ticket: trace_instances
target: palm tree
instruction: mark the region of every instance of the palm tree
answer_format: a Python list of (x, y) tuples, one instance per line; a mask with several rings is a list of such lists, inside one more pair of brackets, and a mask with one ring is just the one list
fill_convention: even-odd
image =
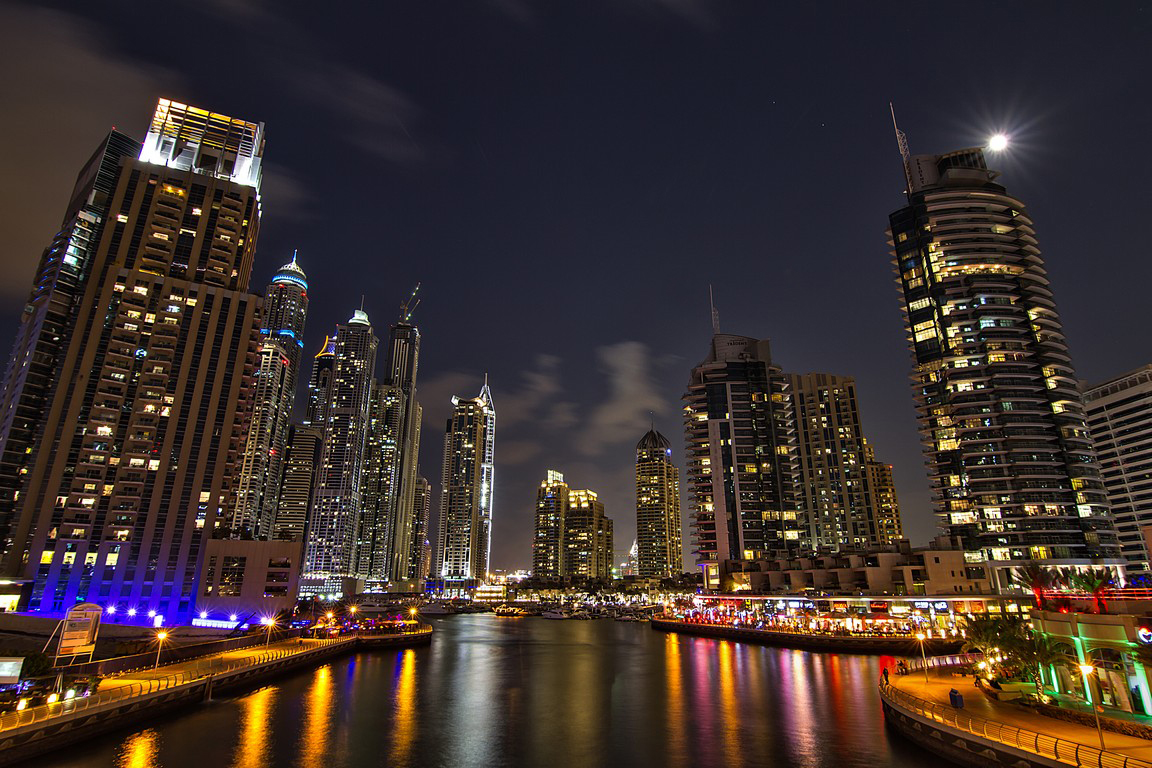
[(1021, 619), (1004, 618), (987, 614), (970, 615), (964, 619), (965, 642), (962, 650), (966, 653), (976, 651), (988, 657), (993, 656), (993, 649), (1010, 647), (1013, 641), (1023, 635), (1024, 623)]
[(1013, 640), (1008, 649), (1010, 656), (1032, 676), (1036, 689), (1036, 695), (1038, 699), (1043, 696), (1042, 669), (1047, 666), (1067, 661), (1065, 654), (1057, 648), (1050, 638), (1035, 631), (1020, 634)]
[(1082, 591), (1091, 594), (1094, 601), (1095, 612), (1099, 614), (1107, 613), (1107, 604), (1103, 594), (1113, 584), (1113, 573), (1105, 567), (1098, 569), (1089, 569), (1069, 574), (1069, 584)]
[(1052, 570), (1037, 563), (1030, 563), (1022, 567), (1017, 568), (1012, 572), (1013, 580), (1032, 591), (1037, 609), (1046, 610), (1047, 600), (1044, 593), (1054, 587), (1057, 582), (1056, 575)]

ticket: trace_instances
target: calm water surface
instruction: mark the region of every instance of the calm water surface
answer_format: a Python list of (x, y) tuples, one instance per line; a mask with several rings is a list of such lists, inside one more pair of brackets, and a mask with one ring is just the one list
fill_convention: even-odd
[(606, 765), (640, 767), (753, 766), (924, 766), (942, 762), (886, 731), (875, 686), (881, 658), (809, 653), (661, 633), (646, 625), (611, 621), (550, 621), (537, 618), (502, 618), (487, 614), (435, 618), (436, 635), (430, 648), (359, 654), (281, 680), (254, 692), (214, 702), (156, 722), (146, 729), (101, 739), (34, 763), (39, 768), (114, 766), (125, 768), (308, 768), (326, 766), (540, 766), (560, 768)]

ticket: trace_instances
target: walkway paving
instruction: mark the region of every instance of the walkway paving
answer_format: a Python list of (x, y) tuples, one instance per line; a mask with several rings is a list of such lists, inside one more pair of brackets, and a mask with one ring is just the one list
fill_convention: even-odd
[(332, 642), (327, 640), (290, 638), (290, 639), (268, 644), (260, 644), (184, 661), (162, 664), (158, 667), (139, 670), (101, 679), (99, 691), (102, 692), (147, 681), (183, 674), (189, 678), (202, 677), (235, 665), (239, 661), (255, 658), (273, 651), (306, 651)]
[[(938, 670), (930, 670), (927, 684), (922, 671), (916, 670), (902, 676), (891, 674), (889, 681), (894, 687), (910, 695), (950, 707), (949, 691), (954, 688), (964, 696), (963, 712), (968, 715), (1043, 734), (1058, 739), (1075, 742), (1099, 749), (1100, 739), (1094, 726), (1084, 726), (1035, 713), (1018, 704), (992, 700), (975, 687), (973, 677), (950, 674), (948, 669)], [(1152, 741), (1113, 732), (1103, 731), (1104, 748), (1108, 751), (1152, 762)]]

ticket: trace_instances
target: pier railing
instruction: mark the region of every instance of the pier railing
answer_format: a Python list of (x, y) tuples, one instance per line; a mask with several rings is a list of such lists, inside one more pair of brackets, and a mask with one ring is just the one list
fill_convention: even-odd
[(83, 697), (75, 697), (0, 715), (0, 733), (38, 723), (57, 717), (99, 710), (132, 698), (145, 696), (200, 682), (208, 678), (262, 665), (292, 657), (300, 657), (337, 645), (355, 643), (357, 639), (353, 636), (308, 642), (308, 648), (286, 648), (273, 649), (240, 659), (204, 659), (191, 662), (191, 668), (180, 672), (151, 678), (127, 685), (121, 685)]
[[(921, 720), (928, 720), (984, 739), (1072, 766), (1098, 768), (1152, 768), (1152, 763), (1144, 760), (1043, 734), (968, 715), (961, 710), (914, 696), (881, 679), (879, 688), (882, 699), (890, 705), (898, 708)], [(930, 668), (964, 666), (982, 658), (981, 654), (959, 654), (950, 656), (932, 657), (927, 661)], [(908, 666), (912, 669), (922, 669), (924, 664), (919, 661)]]

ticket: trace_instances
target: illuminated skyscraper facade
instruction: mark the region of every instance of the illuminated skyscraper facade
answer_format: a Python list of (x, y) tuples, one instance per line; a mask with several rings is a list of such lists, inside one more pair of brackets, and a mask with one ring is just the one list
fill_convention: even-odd
[(876, 523), (878, 538), (881, 545), (894, 544), (904, 538), (901, 516), (894, 481), (892, 465), (876, 460), (873, 447), (864, 439), (864, 453), (869, 492), (871, 499), (870, 503)]
[(536, 504), (533, 543), (533, 558), (532, 575), (537, 578), (559, 578), (562, 574), (562, 553), (565, 518), (569, 503), (569, 488), (562, 474), (554, 470), (548, 470), (546, 478), (539, 486)]
[(298, 424), (291, 427), (287, 442), (286, 457), (282, 484), (275, 519), (274, 538), (281, 540), (303, 541), (305, 529), (314, 494), (316, 477), (321, 457), (324, 433), (319, 427)]
[(47, 402), (39, 440), (44, 447), (27, 467), (26, 484), (16, 504), (12, 555), (34, 582), (29, 609), (58, 613), (83, 600), (156, 612), (168, 618), (186, 616), (192, 607), (203, 543), (221, 521), (233, 493), (251, 405), (248, 399), (258, 340), (259, 297), (247, 292), (260, 216), (258, 195), (264, 126), (161, 99), (138, 158), (123, 156), (112, 187), (106, 187), (108, 217), (89, 249), (87, 275), (57, 369), (57, 387)]
[(797, 494), (803, 527), (800, 539), (803, 549), (836, 551), (872, 548), (891, 541), (893, 518), (898, 532), (899, 517), (894, 490), (884, 490), (882, 500), (873, 481), (891, 483), (891, 468), (877, 463), (863, 435), (854, 378), (824, 373), (788, 374), (789, 400), (793, 409), (796, 432), (795, 473)]
[(410, 322), (411, 314), (408, 304), (402, 309), (402, 319), (390, 327), (384, 383), (399, 391), (398, 429), (395, 459), (395, 481), (394, 496), (387, 511), (387, 526), (390, 538), (386, 554), (388, 576), (393, 583), (415, 580), (418, 563), (411, 559), (415, 541), (415, 491), (421, 435), (422, 409), (416, 398), (416, 384), (419, 361), (420, 343), (419, 329)]
[(1150, 570), (1149, 541), (1152, 537), (1152, 365), (1146, 365), (1134, 371), (1087, 389), (1084, 393), (1089, 427), (1101, 464), (1103, 480), (1108, 496), (1124, 558), (1130, 571), (1146, 572)]
[(253, 415), (248, 434), (238, 486), (237, 499), (230, 525), (232, 535), (265, 539), (273, 538), (275, 518), (283, 476), (287, 439), (296, 390), (308, 301), (306, 276), (298, 266), (295, 253), (291, 262), (280, 268), (266, 291), (262, 314), (261, 342), (253, 396)]
[(92, 268), (94, 255), (110, 217), (110, 205), (122, 171), (121, 159), (139, 156), (141, 143), (113, 130), (80, 172), (59, 232), (41, 257), (31, 293), (21, 315), (18, 331), (0, 391), (0, 574), (16, 576), (22, 571), (22, 549), (10, 557), (15, 510), (31, 468), (41, 447), (44, 421), (56, 391), (62, 358), (72, 336), (77, 310)]
[(568, 506), (565, 512), (561, 564), (561, 576), (565, 578), (611, 580), (613, 547), (613, 521), (605, 515), (605, 507), (593, 490), (573, 489), (568, 493)]
[(378, 341), (367, 315), (361, 310), (356, 310), (352, 318), (337, 328), (331, 376), (327, 387), (326, 424), (322, 456), (306, 535), (304, 578), (317, 581), (324, 580), (330, 591), (339, 591), (345, 578), (365, 578), (365, 564), (357, 559), (363, 500), (363, 476), (370, 423), (373, 375)]
[(488, 386), (486, 381), (477, 398), (465, 399), (453, 396), (453, 412), (446, 426), (442, 472), (442, 483), (438, 543), (440, 549), (438, 578), (446, 581), (486, 581), (488, 577), (492, 507), (495, 412)]
[(970, 563), (990, 563), (997, 584), (1004, 586), (1011, 568), (1036, 561), (1071, 566), (1118, 562), (1119, 547), (1087, 425), (1084, 407), (1032, 223), (1022, 202), (1010, 196), (987, 167), (983, 150), (977, 148), (905, 158), (908, 204), (889, 216), (893, 261), (901, 286), (908, 339), (914, 360), (914, 394), (937, 515), (948, 534), (960, 538)]
[(643, 578), (665, 578), (679, 576), (682, 572), (682, 540), (679, 487), (679, 469), (671, 462), (671, 443), (653, 428), (636, 445), (637, 574)]
[(803, 532), (794, 478), (795, 428), (786, 377), (771, 360), (769, 341), (717, 332), (713, 337), (707, 358), (693, 369), (684, 401), (687, 488), (696, 562), (703, 570), (706, 588), (718, 588), (720, 560), (760, 560), (773, 552), (799, 552)]

